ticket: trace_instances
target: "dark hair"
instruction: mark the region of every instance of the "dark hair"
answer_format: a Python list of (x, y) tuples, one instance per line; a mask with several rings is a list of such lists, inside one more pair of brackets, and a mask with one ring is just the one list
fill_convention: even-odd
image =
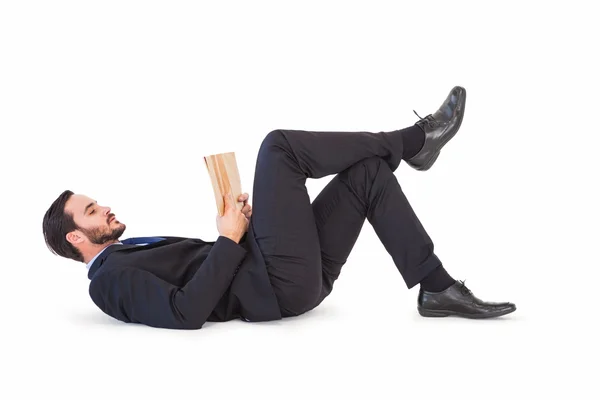
[(52, 204), (45, 214), (43, 220), (43, 232), (45, 240), (47, 246), (54, 254), (81, 262), (85, 262), (82, 253), (66, 239), (66, 234), (74, 230), (79, 229), (78, 225), (74, 222), (73, 214), (65, 211), (65, 204), (74, 193), (69, 190), (65, 190)]

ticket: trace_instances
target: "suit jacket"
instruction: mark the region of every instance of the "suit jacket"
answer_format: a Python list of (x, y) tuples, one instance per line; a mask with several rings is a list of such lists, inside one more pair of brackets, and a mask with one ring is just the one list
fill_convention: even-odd
[(163, 240), (143, 246), (128, 244), (107, 247), (91, 265), (88, 274), (90, 280), (89, 293), (93, 301), (104, 313), (124, 322), (140, 323), (155, 327), (178, 329), (200, 329), (206, 321), (226, 321), (239, 318), (249, 321), (277, 320), (282, 318), (278, 303), (271, 285), (264, 260), (255, 239), (251, 223), (249, 229), (239, 244), (224, 236), (219, 236), (215, 242), (206, 242), (200, 239), (171, 236), (162, 236)]

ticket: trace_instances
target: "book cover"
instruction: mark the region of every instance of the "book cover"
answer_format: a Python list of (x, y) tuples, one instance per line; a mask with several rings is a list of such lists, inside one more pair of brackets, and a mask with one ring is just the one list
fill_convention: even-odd
[(228, 152), (204, 156), (204, 159), (207, 170), (210, 177), (218, 213), (221, 217), (224, 212), (224, 202), (223, 197), (227, 192), (231, 190), (236, 206), (240, 212), (243, 207), (243, 202), (236, 201), (242, 193), (240, 176), (234, 152)]

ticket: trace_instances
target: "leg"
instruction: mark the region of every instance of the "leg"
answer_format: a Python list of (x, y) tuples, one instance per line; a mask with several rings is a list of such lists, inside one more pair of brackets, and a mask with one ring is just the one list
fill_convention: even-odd
[[(464, 89), (455, 87), (437, 112), (422, 119), (413, 126), (397, 131), (373, 133), (364, 131), (356, 132), (316, 132), (297, 130), (275, 130), (268, 134), (260, 147), (255, 172), (253, 217), (251, 221), (256, 240), (263, 254), (274, 289), (284, 316), (297, 315), (306, 311), (320, 301), (323, 275), (320, 242), (314, 214), (305, 186), (306, 178), (316, 179), (341, 172), (363, 160), (376, 158), (380, 168), (383, 160), (388, 169), (382, 168), (382, 175), (394, 173), (404, 155), (404, 136), (422, 129), (425, 136), (424, 140), (414, 141), (416, 149), (422, 148), (410, 158), (410, 165), (414, 168), (424, 170), (429, 169), (437, 157), (441, 148), (458, 130), (464, 107)], [(368, 198), (376, 202), (365, 211), (367, 216), (410, 287), (416, 279), (436, 262), (431, 245), (421, 246), (420, 253), (409, 251), (405, 254), (397, 250), (393, 238), (401, 241), (405, 235), (379, 215), (386, 215), (385, 207), (379, 207), (380, 198)], [(405, 223), (416, 232), (422, 230), (418, 221), (412, 220), (409, 213)], [(408, 266), (414, 264), (416, 260), (420, 260), (417, 264), (423, 267), (415, 272)], [(398, 195), (404, 207), (410, 207), (405, 199)], [(421, 239), (429, 241), (423, 230)], [(397, 217), (402, 223), (403, 217)]]
[[(307, 178), (319, 178), (340, 172), (364, 159), (378, 156), (387, 163), (389, 170), (395, 170), (399, 165), (403, 151), (402, 131), (373, 133), (369, 132), (316, 132), (293, 130), (275, 130), (268, 134), (261, 145), (257, 159), (253, 192), (254, 203), (251, 221), (257, 242), (265, 259), (274, 289), (284, 315), (298, 315), (313, 307), (321, 295), (322, 279), (321, 252), (315, 218), (305, 184)], [(408, 130), (418, 129), (409, 126)]]
[(316, 306), (330, 294), (334, 282), (338, 277), (356, 241), (366, 218), (373, 227), (376, 233), (393, 259), (408, 288), (412, 288), (441, 263), (433, 252), (433, 244), (414, 212), (389, 166), (380, 157), (372, 157), (361, 161), (340, 173), (324, 188), (313, 203), (313, 211), (315, 215), (319, 237), (322, 257), (323, 283), (321, 294)]
[[(408, 288), (421, 283), (418, 299), (418, 310), (421, 315), (429, 317), (439, 317), (453, 315), (471, 318), (487, 318), (500, 316), (516, 311), (516, 305), (508, 302), (485, 302), (474, 296), (462, 281), (455, 281), (447, 274), (433, 251), (433, 244), (415, 214), (402, 191), (395, 176), (384, 161), (376, 156), (359, 162), (336, 176), (323, 190), (313, 202), (313, 209), (318, 229), (322, 259), (322, 285), (321, 294), (313, 308), (322, 302), (330, 293), (334, 284), (354, 245), (366, 218), (371, 224), (388, 252), (392, 257)], [(430, 291), (429, 287), (439, 287), (440, 291)]]

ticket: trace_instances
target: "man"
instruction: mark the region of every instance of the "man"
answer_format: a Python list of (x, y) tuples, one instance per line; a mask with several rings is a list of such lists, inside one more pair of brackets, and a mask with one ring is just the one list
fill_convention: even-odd
[[(517, 310), (513, 303), (485, 302), (474, 296), (464, 283), (451, 277), (433, 251), (434, 246), (405, 197), (394, 174), (402, 158), (417, 171), (427, 171), (434, 164), (442, 148), (457, 132), (463, 119), (466, 96), (465, 88), (454, 87), (439, 109), (406, 128), (389, 132), (319, 132), (277, 129), (265, 136), (258, 153), (254, 186), (254, 210), (248, 203), (248, 194), (244, 193), (236, 200), (244, 202), (243, 210), (237, 210), (232, 195), (225, 196), (225, 215), (216, 217), (219, 236), (215, 242), (173, 236), (120, 239), (126, 227), (110, 210), (87, 197), (67, 190), (58, 197), (44, 216), (43, 230), (47, 246), (56, 254), (85, 263), (90, 281), (89, 293), (93, 301), (102, 311), (118, 320), (174, 329), (200, 329), (206, 321), (226, 321), (238, 318), (248, 321), (265, 321), (300, 315), (318, 306), (329, 294), (358, 237), (365, 220), (369, 221), (390, 255), (409, 289), (419, 284), (417, 310), (424, 317), (439, 317), (451, 315), (473, 318), (497, 317)], [(306, 178), (317, 178), (337, 174), (311, 204), (305, 185)]]

